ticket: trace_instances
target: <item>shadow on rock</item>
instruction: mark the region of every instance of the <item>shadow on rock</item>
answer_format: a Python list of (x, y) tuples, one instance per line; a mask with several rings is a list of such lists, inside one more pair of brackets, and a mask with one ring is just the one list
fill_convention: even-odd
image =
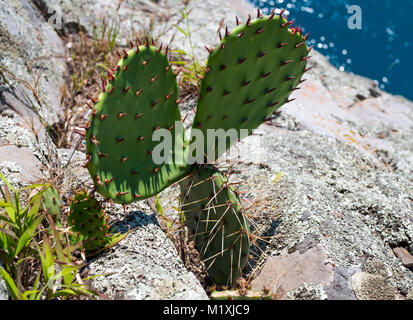
[(111, 226), (111, 232), (119, 232), (123, 234), (129, 231), (134, 229), (144, 227), (153, 224), (159, 226), (158, 222), (154, 214), (148, 215), (141, 211), (131, 211), (124, 219), (116, 222)]

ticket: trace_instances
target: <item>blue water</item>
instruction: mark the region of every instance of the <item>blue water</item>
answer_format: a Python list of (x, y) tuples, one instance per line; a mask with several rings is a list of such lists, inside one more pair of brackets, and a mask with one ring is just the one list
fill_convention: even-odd
[[(380, 88), (394, 94), (400, 94), (413, 101), (413, 83), (412, 79), (413, 71), (413, 1), (408, 0), (273, 0), (250, 0), (255, 6), (259, 6), (266, 15), (274, 8), (286, 8), (289, 12), (289, 20), (296, 19), (295, 25), (300, 25), (304, 28), (305, 33), (310, 32), (308, 40), (309, 45), (314, 44), (315, 48), (329, 59), (331, 63), (341, 70), (355, 73), (375, 80)], [(354, 14), (347, 11), (350, 5), (358, 5), (362, 11), (362, 30), (348, 28), (348, 20)]]

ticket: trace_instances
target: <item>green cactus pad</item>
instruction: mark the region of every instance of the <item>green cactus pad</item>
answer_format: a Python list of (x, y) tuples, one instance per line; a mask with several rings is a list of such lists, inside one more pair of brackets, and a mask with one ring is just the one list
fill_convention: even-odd
[(109, 84), (103, 80), (104, 91), (99, 97), (94, 107), (91, 122), (86, 132), (87, 160), (87, 167), (97, 189), (100, 194), (118, 203), (129, 203), (150, 197), (160, 192), (171, 184), (184, 177), (189, 168), (177, 162), (174, 156), (169, 163), (159, 165), (154, 162), (152, 156), (153, 149), (161, 143), (152, 139), (153, 132), (160, 128), (167, 129), (172, 133), (173, 141), (173, 155), (179, 158), (182, 154), (181, 146), (185, 144), (183, 127), (175, 129), (175, 121), (181, 121), (181, 114), (177, 103), (178, 95), (178, 87), (175, 74), (165, 54), (159, 49), (148, 45), (126, 51), (114, 72), (109, 75)]
[(85, 250), (88, 252), (94, 251), (105, 246), (108, 242), (109, 236), (109, 230), (110, 228), (107, 223), (107, 218), (103, 210), (97, 200), (89, 195), (86, 191), (81, 191), (76, 193), (70, 205), (70, 210), (68, 218), (68, 225), (72, 227), (73, 236), (71, 238), (71, 242), (76, 243), (83, 242)]
[[(199, 101), (193, 127), (201, 129), (206, 137), (207, 129), (236, 129), (240, 138), (240, 129), (248, 129), (248, 134), (263, 123), (268, 117), (289, 100), (291, 93), (296, 90), (306, 69), (309, 50), (305, 44), (307, 36), (303, 37), (301, 28), (292, 28), (291, 23), (284, 19), (281, 15), (266, 17), (261, 16), (253, 21), (249, 20), (247, 24), (236, 27), (230, 34), (227, 30), (225, 36), (215, 50), (209, 49), (210, 53), (205, 75), (202, 82)], [(226, 148), (230, 148), (229, 141)], [(209, 147), (207, 151), (213, 151)]]
[(238, 196), (221, 173), (215, 169), (203, 166), (198, 172), (194, 172), (192, 176), (180, 183), (182, 194), (182, 207), (185, 214), (188, 229), (194, 240), (196, 247), (204, 261), (211, 279), (217, 284), (227, 285), (235, 282), (240, 276), (243, 268), (247, 262), (250, 245), (249, 232), (249, 223), (247, 218), (244, 214)]

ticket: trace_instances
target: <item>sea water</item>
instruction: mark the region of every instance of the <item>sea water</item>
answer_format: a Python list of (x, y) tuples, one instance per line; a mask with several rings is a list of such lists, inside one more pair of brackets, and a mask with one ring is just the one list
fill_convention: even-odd
[[(380, 88), (394, 94), (400, 94), (413, 101), (413, 49), (413, 0), (407, 0), (288, 0), (248, 0), (254, 5), (261, 8), (264, 13), (268, 14), (273, 8), (286, 9), (289, 14), (288, 20), (296, 19), (295, 25), (301, 25), (306, 33), (310, 32), (307, 44), (312, 45), (320, 52), (327, 57), (332, 64), (342, 71), (352, 72), (375, 80)], [(355, 25), (361, 21), (361, 25)], [(356, 11), (354, 6), (358, 6)]]

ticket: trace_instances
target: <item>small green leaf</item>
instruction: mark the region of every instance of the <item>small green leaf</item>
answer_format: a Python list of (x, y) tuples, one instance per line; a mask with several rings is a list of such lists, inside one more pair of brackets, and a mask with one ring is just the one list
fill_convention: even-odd
[(9, 207), (13, 207), (13, 205), (7, 202), (6, 202), (2, 199), (0, 199), (0, 207), (4, 207), (2, 208)]
[(20, 292), (16, 284), (12, 278), (7, 272), (4, 268), (0, 267), (0, 274), (5, 282), (9, 290), (11, 295), (12, 295), (13, 299), (17, 300), (21, 300), (22, 298), (21, 292)]
[(29, 213), (24, 215), (25, 217), (25, 226), (29, 226), (38, 215), (41, 204), (41, 200), (42, 200), (39, 196), (33, 203), (29, 211)]
[(172, 53), (179, 53), (184, 55), (188, 55), (185, 51), (181, 50), (171, 50)]
[(43, 190), (45, 190), (52, 185), (48, 184), (35, 184), (33, 185), (32, 185), (19, 189), (19, 191), (30, 190), (30, 189), (34, 189), (42, 187), (46, 187), (47, 188)]
[(186, 65), (187, 63), (188, 62), (180, 61), (173, 61), (173, 64), (176, 65)]
[(8, 181), (2, 173), (0, 173), (0, 177), (9, 188), (14, 192), (15, 190), (13, 187)]
[(25, 291), (22, 295), (22, 300), (33, 300), (32, 296), (33, 297), (35, 297), (38, 292), (40, 291), (38, 290), (27, 290), (29, 291)]
[(185, 35), (187, 37), (190, 35), (182, 29), (176, 25), (174, 27), (179, 31)]

